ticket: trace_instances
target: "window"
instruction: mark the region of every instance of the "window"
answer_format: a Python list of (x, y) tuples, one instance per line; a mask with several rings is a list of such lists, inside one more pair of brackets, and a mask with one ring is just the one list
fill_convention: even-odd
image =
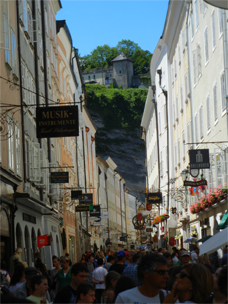
[(200, 0), (200, 13), (201, 13), (205, 14), (207, 9), (207, 4), (203, 1), (205, 0)]
[(175, 104), (173, 104), (173, 113), (174, 125), (175, 123), (176, 116), (175, 113)]
[(9, 42), (10, 44), (9, 37), (9, 26), (8, 19), (6, 15), (3, 15), (4, 29), (4, 40), (5, 56), (5, 63), (6, 61), (9, 65), (11, 64), (10, 61), (10, 47)]
[(221, 84), (221, 91), (222, 107), (222, 111), (226, 110), (226, 92), (225, 77), (225, 72), (223, 72), (220, 78)]
[(221, 9), (218, 10), (219, 16), (219, 28), (220, 36), (223, 32), (223, 10)]
[(178, 158), (178, 165), (180, 165), (180, 156), (181, 158), (180, 153), (180, 139), (178, 139), (177, 144)]
[(21, 158), (20, 137), (20, 130), (18, 126), (19, 125), (15, 125), (15, 144), (16, 160), (16, 173), (19, 175), (21, 175)]
[(8, 136), (8, 163), (9, 169), (14, 170), (14, 148), (13, 133), (14, 135), (13, 128), (13, 121), (11, 117), (8, 117), (7, 120)]
[(175, 58), (174, 64), (174, 68), (175, 78), (177, 75), (177, 67), (176, 60)]
[(190, 16), (191, 20), (191, 36), (193, 40), (194, 37), (194, 24), (193, 11), (191, 13), (191, 18)]
[(94, 73), (93, 78), (94, 79), (96, 79), (96, 75)]
[(207, 110), (207, 130), (209, 131), (211, 127), (210, 124), (210, 97), (208, 96), (206, 100)]
[(185, 40), (186, 36), (185, 29), (183, 29), (182, 34), (182, 44), (183, 52), (185, 50), (186, 38)]
[(16, 72), (16, 40), (15, 35), (12, 29), (11, 30), (11, 38), (12, 54), (12, 68), (14, 73), (16, 74), (17, 70)]
[(215, 11), (214, 9), (211, 16), (212, 26), (212, 43), (213, 51), (216, 46), (216, 39), (215, 24)]
[(201, 49), (199, 43), (197, 46), (197, 57), (198, 71), (198, 77), (200, 77), (202, 73), (201, 57)]
[(179, 62), (179, 66), (181, 63), (181, 55), (180, 46), (178, 46), (178, 52)]
[(199, 111), (200, 125), (200, 137), (202, 140), (203, 136), (203, 109), (202, 104)]
[(198, 141), (198, 116), (199, 115), (195, 114), (195, 138), (196, 144)]
[(182, 134), (182, 153), (184, 159), (185, 157), (185, 131), (183, 131)]
[(182, 111), (181, 112), (183, 113), (184, 102), (183, 99), (183, 88), (181, 85), (180, 92), (181, 105), (181, 109)]
[(88, 75), (88, 80), (90, 80), (90, 75)]
[(187, 101), (188, 96), (189, 92), (189, 86), (188, 77), (188, 73), (186, 73), (185, 76), (185, 100)]
[(122, 75), (122, 71), (120, 69), (119, 71), (119, 75)]
[(204, 41), (205, 55), (205, 62), (206, 64), (209, 60), (209, 55), (208, 40), (208, 29), (206, 28), (204, 32)]
[(214, 119), (215, 121), (218, 120), (218, 110), (217, 95), (217, 84), (215, 84), (213, 88), (213, 92), (214, 104)]
[(63, 87), (62, 80), (62, 71), (60, 71), (59, 80), (60, 78), (60, 92), (62, 92), (62, 85)]
[(64, 96), (66, 99), (66, 86), (67, 86), (66, 82), (66, 78), (64, 76)]
[(194, 7), (195, 5), (195, 13), (196, 27), (196, 31), (199, 26), (199, 19), (198, 4), (198, 0), (196, 0), (195, 3)]
[(190, 121), (187, 125), (187, 143), (191, 143), (191, 139), (192, 141), (191, 136), (191, 123)]
[(176, 97), (176, 119), (178, 122), (178, 117), (179, 119), (178, 115), (179, 117), (179, 110), (178, 101), (178, 97)]
[(27, 31), (28, 31), (28, 27), (27, 16), (27, 1), (25, 0), (23, 0), (23, 16), (24, 30)]
[(163, 164), (162, 151), (160, 153), (160, 173), (162, 177), (163, 174)]
[(196, 51), (193, 51), (193, 74), (194, 86), (196, 84), (197, 80), (197, 68), (196, 55)]

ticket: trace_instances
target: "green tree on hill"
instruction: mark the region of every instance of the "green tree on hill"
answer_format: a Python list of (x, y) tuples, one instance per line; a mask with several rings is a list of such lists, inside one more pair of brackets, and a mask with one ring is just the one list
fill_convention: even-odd
[(99, 46), (95, 49), (88, 55), (80, 57), (81, 68), (84, 70), (88, 70), (94, 68), (103, 68), (108, 67), (112, 65), (112, 60), (118, 55), (123, 52), (135, 62), (133, 66), (135, 75), (139, 74), (143, 74), (149, 72), (150, 63), (152, 55), (148, 50), (142, 50), (137, 43), (130, 40), (121, 40), (116, 47), (111, 47), (106, 44), (102, 46)]

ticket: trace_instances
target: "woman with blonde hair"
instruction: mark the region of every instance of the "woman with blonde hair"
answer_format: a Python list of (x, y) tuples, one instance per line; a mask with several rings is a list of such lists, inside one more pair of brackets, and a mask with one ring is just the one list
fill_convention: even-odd
[(176, 275), (176, 281), (171, 292), (166, 296), (163, 303), (175, 303), (178, 298), (179, 303), (197, 303), (195, 304), (204, 303), (208, 303), (211, 293), (213, 289), (213, 281), (211, 272), (208, 268), (201, 264), (192, 263), (184, 266), (182, 271)]

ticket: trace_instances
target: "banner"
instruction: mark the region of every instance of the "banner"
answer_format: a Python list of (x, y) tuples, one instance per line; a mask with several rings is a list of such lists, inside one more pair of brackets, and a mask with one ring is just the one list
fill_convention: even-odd
[(37, 246), (38, 248), (42, 248), (42, 247), (47, 245), (47, 235), (41, 235), (43, 236), (38, 236), (37, 239)]
[(37, 239), (37, 246), (38, 248), (42, 248), (44, 246), (51, 246), (51, 235), (41, 235), (43, 236), (38, 236)]

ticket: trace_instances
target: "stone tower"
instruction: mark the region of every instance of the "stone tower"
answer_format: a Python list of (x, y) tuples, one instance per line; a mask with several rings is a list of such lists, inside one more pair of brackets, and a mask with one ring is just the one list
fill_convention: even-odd
[(122, 86), (122, 88), (128, 88), (132, 86), (133, 68), (133, 60), (127, 56), (122, 52), (121, 54), (116, 57), (112, 60), (113, 64), (113, 76), (115, 80), (116, 85), (119, 89), (120, 86)]

